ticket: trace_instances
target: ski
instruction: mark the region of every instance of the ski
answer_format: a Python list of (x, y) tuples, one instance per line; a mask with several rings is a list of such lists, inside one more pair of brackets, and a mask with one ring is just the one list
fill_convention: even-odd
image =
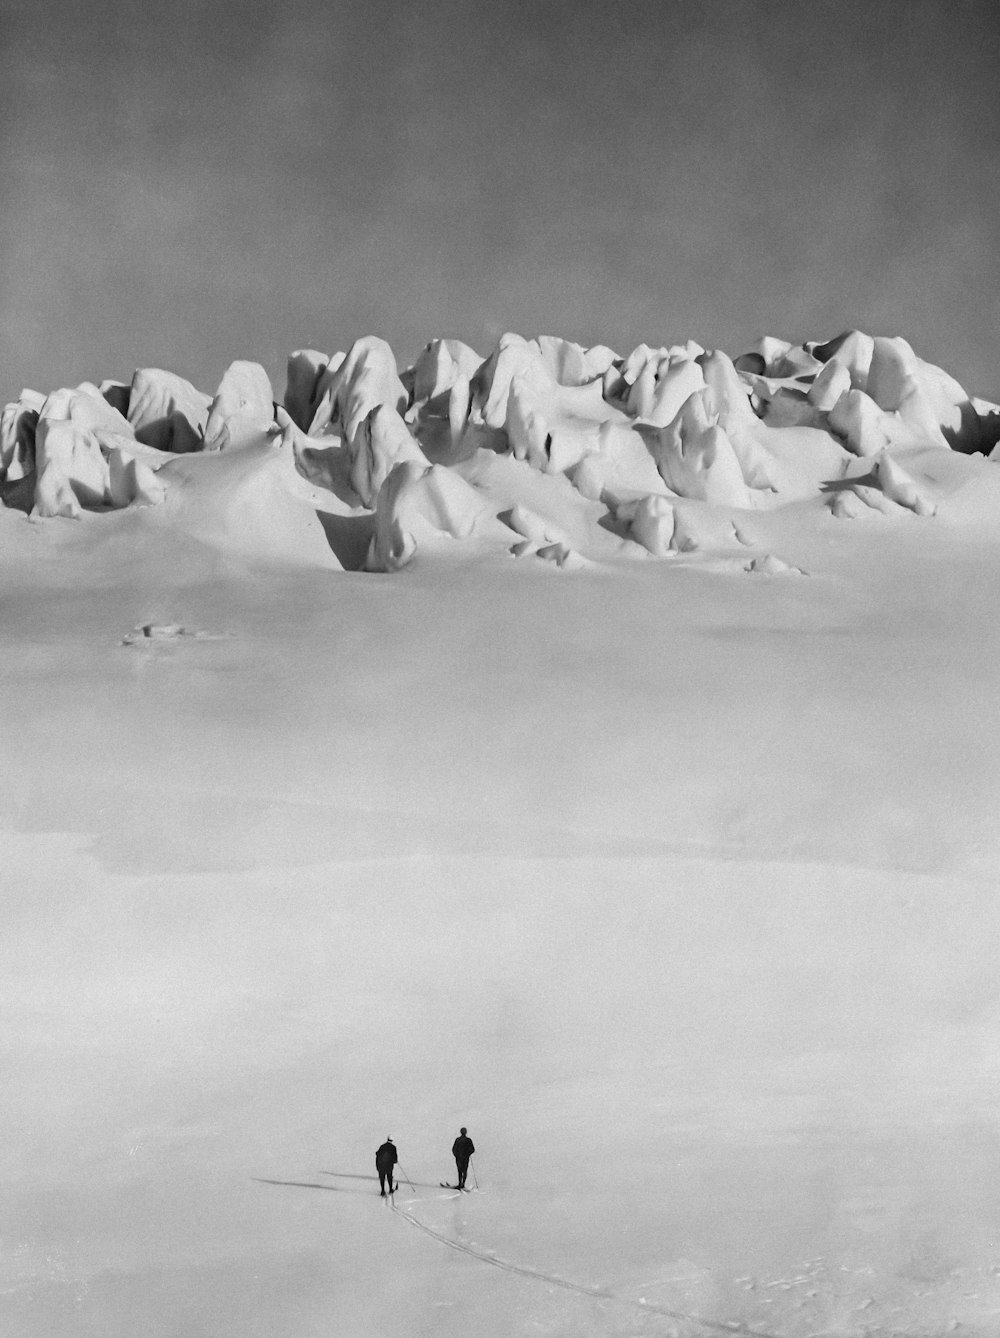
[(446, 1182), (439, 1182), (440, 1187), (447, 1188), (454, 1190), (458, 1190), (461, 1192), (473, 1192), (465, 1187), (460, 1187), (454, 1184), (450, 1184)]

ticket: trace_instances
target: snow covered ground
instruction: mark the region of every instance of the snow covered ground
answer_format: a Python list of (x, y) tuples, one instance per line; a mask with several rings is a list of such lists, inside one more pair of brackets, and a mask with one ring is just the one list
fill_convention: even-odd
[[(18, 1338), (250, 1338), (693, 1334), (995, 1334), (1000, 1326), (1000, 1051), (997, 698), (1000, 482), (996, 464), (922, 438), (898, 409), (886, 459), (842, 447), (848, 431), (779, 420), (753, 439), (783, 471), (769, 497), (692, 497), (673, 451), (673, 488), (645, 481), (631, 426), (653, 403), (573, 413), (546, 382), (556, 445), (600, 420), (631, 434), (583, 451), (604, 470), (599, 488), (532, 454), (540, 439), (529, 421), (490, 425), (487, 385), (477, 421), (409, 421), (426, 460), (376, 423), (348, 462), (327, 424), (272, 428), (220, 414), (239, 441), (182, 455), (133, 444), (164, 490), (157, 505), (88, 506), (73, 465), (45, 496), (84, 498), (79, 518), (27, 519), (15, 468), (0, 521), (4, 928), (0, 946), (5, 1094), (0, 1121), (0, 1328)], [(628, 502), (655, 493), (694, 543), (640, 544)], [(452, 1195), (449, 1148), (461, 1124), (476, 1140), (479, 1193)], [(389, 1133), (408, 1177), (390, 1207), (378, 1198), (372, 1154)], [(731, 402), (727, 428), (742, 468), (725, 486), (764, 491)], [(929, 505), (900, 504), (895, 463)], [(523, 459), (489, 435), (525, 430)], [(118, 468), (107, 439), (86, 468)]]

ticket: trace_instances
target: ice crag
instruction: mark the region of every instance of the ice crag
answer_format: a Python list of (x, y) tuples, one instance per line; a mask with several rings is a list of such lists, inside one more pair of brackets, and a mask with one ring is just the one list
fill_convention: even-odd
[[(302, 348), (289, 356), (284, 401), (277, 404), (265, 369), (252, 361), (232, 362), (213, 396), (168, 370), (140, 368), (128, 382), (111, 380), (41, 393), (24, 389), (0, 417), (0, 483), (5, 501), (43, 518), (154, 505), (179, 486), (190, 496), (204, 473), (198, 458), (266, 448), (284, 453), (295, 476), (311, 485), (292, 499), (321, 517), (328, 537), (352, 531), (350, 567), (395, 571), (419, 554), (462, 542), (517, 556), (533, 553), (570, 569), (585, 558), (607, 561), (739, 550), (740, 516), (812, 506), (817, 519), (931, 518), (941, 499), (975, 477), (1000, 438), (1000, 409), (971, 397), (951, 375), (920, 358), (906, 340), (849, 331), (830, 339), (796, 344), (768, 336), (734, 358), (696, 343), (642, 344), (624, 354), (547, 335), (530, 338), (507, 332), (486, 357), (458, 339), (432, 339), (411, 365), (400, 368), (388, 342), (368, 335), (333, 355)], [(775, 573), (792, 568), (784, 560), (762, 553), (731, 559), (740, 569)], [(180, 454), (192, 460), (183, 474), (163, 467)], [(928, 450), (952, 461), (947, 468), (928, 468)], [(218, 499), (225, 491), (226, 467), (208, 489)], [(239, 524), (229, 503), (222, 509), (228, 525)], [(243, 475), (235, 494), (248, 495)]]

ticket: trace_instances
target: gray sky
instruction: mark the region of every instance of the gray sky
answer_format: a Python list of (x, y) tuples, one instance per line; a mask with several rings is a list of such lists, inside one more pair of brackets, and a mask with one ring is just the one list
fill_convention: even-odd
[(1000, 394), (999, 9), (994, 0), (700, 0), (634, 0), (619, 6), (582, 0), (437, 0), (427, 4), (344, 0), (0, 0), (0, 159), (3, 187), (0, 281), (0, 403), (27, 384), (41, 390), (161, 364), (211, 390), (234, 357), (262, 360), (282, 392), (286, 353), (303, 345), (334, 352), (365, 332), (383, 334), (406, 361), (433, 335), (459, 335), (485, 354), (505, 328), (615, 345), (693, 338), (735, 354), (757, 334), (824, 338), (849, 325), (910, 338), (920, 354), (946, 366), (975, 394)]

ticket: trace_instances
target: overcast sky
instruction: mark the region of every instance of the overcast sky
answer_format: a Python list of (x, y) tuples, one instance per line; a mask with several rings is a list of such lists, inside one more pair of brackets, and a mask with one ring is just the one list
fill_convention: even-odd
[(995, 0), (631, 0), (623, 5), (577, 0), (431, 0), (425, 5), (384, 0), (0, 0), (0, 156), (3, 221), (0, 270), (0, 403), (26, 384), (41, 390), (158, 364), (183, 373), (211, 392), (232, 358), (262, 360), (282, 393), (287, 352), (306, 345), (332, 353), (365, 332), (385, 335), (403, 363), (434, 335), (461, 336), (485, 354), (505, 328), (629, 347), (692, 337), (735, 354), (758, 334), (825, 338), (848, 326), (909, 337), (920, 354), (946, 366), (974, 393), (1000, 395), (1000, 7)]

